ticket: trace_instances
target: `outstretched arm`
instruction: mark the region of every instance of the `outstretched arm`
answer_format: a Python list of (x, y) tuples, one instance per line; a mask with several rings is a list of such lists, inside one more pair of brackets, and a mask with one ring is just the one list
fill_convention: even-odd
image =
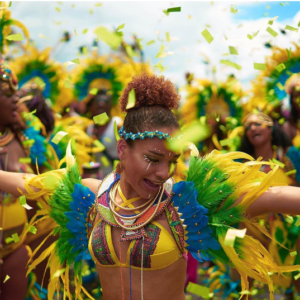
[(24, 185), (25, 181), (24, 178), (25, 174), (28, 178), (37, 176), (33, 174), (29, 174), (10, 172), (0, 171), (0, 190), (17, 197), (21, 196), (20, 191), (19, 193), (18, 189), (24, 192), (25, 193), (26, 191)]
[(277, 213), (293, 215), (300, 215), (300, 188), (296, 187), (286, 186), (282, 186), (278, 187), (271, 187), (257, 199), (254, 203), (250, 205), (246, 212), (252, 217), (255, 217), (263, 214), (270, 213)]

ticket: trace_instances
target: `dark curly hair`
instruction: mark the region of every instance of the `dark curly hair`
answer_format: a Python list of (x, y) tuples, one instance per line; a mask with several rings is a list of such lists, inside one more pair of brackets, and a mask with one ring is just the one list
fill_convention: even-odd
[[(290, 139), (284, 132), (281, 128), (275, 125), (273, 128), (272, 133), (272, 145), (274, 145), (278, 147), (282, 147), (285, 151), (288, 147), (292, 146), (292, 142)], [(253, 146), (248, 139), (245, 132), (242, 138), (241, 143), (239, 150), (240, 151), (244, 152), (252, 156), (254, 156), (254, 148)]]
[[(180, 97), (172, 83), (163, 77), (143, 73), (134, 77), (124, 90), (119, 100), (122, 112), (127, 112), (123, 125), (126, 132), (130, 132), (134, 133), (141, 132), (148, 130), (158, 129), (164, 127), (171, 127), (177, 129), (179, 128), (179, 124), (171, 109), (177, 109)], [(126, 109), (128, 101), (129, 93), (133, 88), (135, 91), (135, 96), (136, 100), (134, 108)], [(130, 140), (127, 140), (128, 144), (132, 147), (134, 143)]]

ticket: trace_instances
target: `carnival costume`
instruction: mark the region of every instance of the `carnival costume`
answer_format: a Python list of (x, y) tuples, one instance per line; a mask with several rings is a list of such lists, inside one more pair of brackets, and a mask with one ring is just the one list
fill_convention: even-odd
[[(82, 282), (80, 272), (82, 259), (93, 257), (97, 264), (108, 267), (128, 267), (138, 269), (142, 272), (164, 268), (187, 255), (188, 250), (196, 260), (217, 260), (236, 268), (241, 275), (242, 290), (248, 290), (247, 276), (250, 276), (268, 285), (273, 300), (273, 284), (268, 272), (282, 273), (298, 270), (300, 266), (277, 266), (267, 251), (258, 241), (247, 235), (232, 246), (226, 245), (225, 237), (229, 228), (240, 222), (251, 222), (269, 237), (264, 227), (245, 217), (246, 210), (268, 187), (276, 185), (274, 179), (278, 165), (268, 174), (259, 171), (261, 165), (270, 163), (254, 161), (251, 156), (241, 153), (221, 154), (215, 151), (201, 159), (194, 148), (185, 180), (175, 184), (171, 179), (165, 183), (156, 196), (144, 205), (148, 206), (146, 210), (131, 217), (118, 215), (118, 208), (130, 209), (126, 202), (122, 205), (117, 204), (114, 199), (120, 177), (115, 171), (105, 178), (99, 188), (96, 195), (81, 183), (80, 175), (69, 144), (66, 158), (67, 168), (45, 173), (32, 178), (25, 178), (26, 198), (31, 199), (43, 198), (50, 205), (49, 214), (43, 218), (53, 218), (58, 225), (50, 234), (59, 234), (59, 238), (35, 260), (31, 262), (28, 272), (35, 268), (35, 266), (48, 257), (50, 262), (51, 280), (48, 287), (48, 299), (52, 299), (55, 290), (59, 290), (61, 278), (64, 284), (64, 293), (70, 297), (69, 280), (70, 265), (74, 262), (75, 280), (75, 297), (79, 297)], [(120, 240), (132, 240), (130, 248), (133, 253), (139, 253), (139, 255), (129, 255), (125, 264), (120, 264), (111, 242), (111, 226), (122, 228)], [(157, 136), (162, 139), (169, 138), (168, 134), (156, 131), (135, 134), (127, 133), (122, 129), (119, 134), (134, 140)], [(165, 210), (172, 231), (173, 237), (164, 230), (153, 219)], [(246, 195), (238, 205), (232, 206), (241, 195)], [(234, 161), (234, 159), (250, 160), (243, 164)], [(95, 221), (97, 214), (100, 218), (96, 224)], [(139, 206), (130, 210), (139, 210)]]

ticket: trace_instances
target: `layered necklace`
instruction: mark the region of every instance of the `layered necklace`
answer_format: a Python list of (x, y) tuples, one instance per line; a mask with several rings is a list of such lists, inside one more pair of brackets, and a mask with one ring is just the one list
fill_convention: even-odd
[[(117, 224), (123, 229), (133, 231), (145, 226), (153, 220), (157, 212), (161, 202), (164, 191), (164, 185), (160, 188), (155, 196), (147, 201), (143, 204), (139, 206), (135, 207), (131, 203), (138, 200), (141, 198), (135, 198), (127, 200), (121, 190), (120, 185), (120, 181), (117, 181), (112, 187), (109, 194), (109, 206), (112, 213)], [(158, 201), (156, 207), (151, 215), (147, 220), (147, 221), (142, 224), (138, 225), (125, 225), (131, 223), (145, 214), (149, 211), (155, 202), (158, 197)], [(117, 210), (121, 209), (132, 212), (135, 212), (143, 207), (144, 209), (143, 211), (132, 216), (128, 216), (120, 215)], [(117, 191), (118, 191), (125, 205), (121, 205), (116, 202)], [(130, 207), (125, 207), (127, 202), (127, 206), (132, 206)], [(119, 221), (120, 218), (124, 224)]]
[(13, 132), (12, 133), (11, 129), (7, 128), (5, 129), (3, 134), (0, 134), (0, 148), (2, 148), (7, 145), (13, 140), (15, 136)]

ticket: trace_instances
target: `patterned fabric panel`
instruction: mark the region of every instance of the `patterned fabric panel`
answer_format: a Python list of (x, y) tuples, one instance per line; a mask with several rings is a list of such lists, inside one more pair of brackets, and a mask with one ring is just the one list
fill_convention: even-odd
[(87, 236), (89, 240), (90, 236), (95, 224), (94, 223), (97, 215), (97, 211), (95, 205), (93, 205), (90, 209), (88, 214), (87, 221)]
[[(151, 256), (154, 252), (156, 248), (158, 242), (161, 229), (156, 226), (152, 224), (150, 224), (145, 227), (146, 234), (144, 238), (143, 264), (144, 269), (145, 268), (151, 268), (151, 261), (150, 254)], [(134, 242), (134, 245), (131, 251), (130, 260), (130, 264), (133, 266), (137, 267), (141, 267), (143, 239), (139, 239)]]
[(184, 229), (182, 225), (181, 224), (180, 219), (177, 212), (172, 204), (172, 203), (168, 205), (166, 209), (166, 215), (171, 229), (179, 249), (180, 249), (181, 253), (185, 253), (184, 249), (185, 249)]
[(94, 229), (92, 233), (92, 249), (94, 256), (98, 261), (101, 265), (114, 265), (116, 264), (112, 257), (110, 253), (109, 247), (107, 243), (108, 238), (107, 235), (107, 226), (109, 226), (104, 221), (100, 221)]

